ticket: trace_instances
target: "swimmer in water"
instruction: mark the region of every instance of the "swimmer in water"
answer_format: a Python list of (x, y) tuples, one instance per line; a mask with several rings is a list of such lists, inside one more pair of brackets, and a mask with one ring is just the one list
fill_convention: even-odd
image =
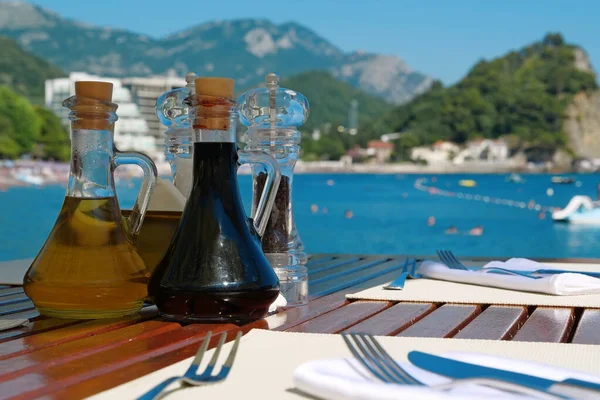
[(322, 209), (322, 213), (325, 214), (329, 213), (328, 212), (328, 208), (327, 207), (323, 207)]
[(436, 222), (436, 220), (434, 216), (430, 216), (428, 219), (428, 226), (434, 226)]
[(456, 227), (455, 226), (451, 226), (444, 232), (447, 234), (456, 234), (458, 232)]
[(318, 206), (316, 204), (312, 204), (310, 208), (312, 213), (314, 214), (318, 212), (319, 210)]
[(351, 210), (347, 210), (345, 213), (345, 217), (348, 219), (354, 218), (353, 217), (353, 212)]
[(483, 227), (480, 225), (477, 226), (473, 228), (469, 231), (469, 234), (473, 236), (481, 236), (483, 233)]

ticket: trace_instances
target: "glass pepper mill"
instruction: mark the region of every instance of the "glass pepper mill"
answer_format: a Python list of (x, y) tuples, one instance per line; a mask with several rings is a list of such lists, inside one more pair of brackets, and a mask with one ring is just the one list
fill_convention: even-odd
[[(277, 160), (281, 171), (281, 181), (262, 242), (263, 250), (279, 278), (281, 292), (289, 306), (306, 304), (308, 294), (308, 274), (305, 266), (307, 257), (294, 220), (292, 201), (292, 191), (293, 171), (299, 155), (301, 135), (298, 129), (309, 117), (309, 102), (303, 95), (295, 91), (279, 87), (279, 77), (273, 73), (266, 75), (266, 87), (254, 89), (243, 94), (238, 100), (238, 107), (241, 123), (249, 127), (241, 139), (246, 143), (246, 149), (264, 151)], [(253, 209), (257, 206), (262, 191), (265, 184), (266, 174), (259, 168), (253, 166)]]
[[(193, 126), (193, 161), (191, 190), (175, 234), (166, 252), (152, 274), (149, 284), (149, 294), (162, 315), (170, 319), (186, 322), (225, 322), (242, 323), (263, 317), (280, 292), (278, 279), (261, 249), (260, 239), (265, 230), (281, 177), (277, 162), (265, 152), (248, 150), (238, 151), (236, 143), (237, 114), (233, 98), (234, 81), (226, 78), (198, 78), (195, 82), (196, 93), (190, 101)], [(237, 169), (241, 163), (260, 163), (267, 172), (260, 199), (250, 218), (246, 216), (238, 186)]]

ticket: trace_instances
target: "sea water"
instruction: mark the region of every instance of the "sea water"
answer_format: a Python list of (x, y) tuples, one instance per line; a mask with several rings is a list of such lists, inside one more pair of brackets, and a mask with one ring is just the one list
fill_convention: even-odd
[[(327, 174), (303, 174), (294, 176), (294, 212), (300, 234), (309, 253), (400, 254), (434, 254), (436, 249), (451, 249), (459, 255), (496, 257), (600, 257), (600, 226), (559, 224), (552, 221), (550, 208), (565, 207), (573, 195), (579, 194), (596, 198), (599, 176), (590, 174), (572, 175), (578, 183), (567, 185), (552, 184), (549, 174), (522, 174), (525, 184), (506, 182), (507, 175), (456, 174), (448, 175), (414, 174), (391, 175)], [(34, 257), (42, 246), (56, 219), (64, 197), (65, 189), (59, 185), (43, 187), (12, 188), (0, 193), (0, 260)], [(123, 181), (116, 185), (121, 208), (130, 208), (134, 201), (140, 183)], [(240, 187), (247, 209), (250, 205), (251, 183), (249, 176), (240, 176)], [(478, 184), (474, 187), (460, 187), (459, 180), (472, 179)], [(484, 228), (481, 236), (470, 235), (468, 231), (477, 226)], [(457, 234), (445, 233), (450, 226), (456, 227)]]

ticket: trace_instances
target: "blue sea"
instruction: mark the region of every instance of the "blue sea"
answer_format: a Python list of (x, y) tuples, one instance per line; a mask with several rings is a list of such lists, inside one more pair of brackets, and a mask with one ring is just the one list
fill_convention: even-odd
[[(521, 184), (507, 182), (504, 174), (483, 175), (477, 174), (430, 175), (418, 174), (390, 175), (308, 174), (295, 176), (293, 197), (297, 225), (308, 252), (312, 253), (399, 254), (433, 254), (438, 247), (451, 249), (461, 256), (584, 257), (600, 257), (600, 226), (583, 226), (553, 223), (549, 210), (553, 207), (564, 207), (573, 195), (580, 194), (596, 198), (598, 175), (573, 175), (579, 183), (568, 185), (551, 184), (551, 175), (522, 175), (526, 182)], [(0, 193), (0, 260), (10, 260), (35, 256), (53, 225), (62, 203), (65, 190), (61, 185), (38, 188), (12, 188)], [(121, 208), (130, 208), (135, 198), (137, 187), (122, 182), (117, 188)], [(240, 176), (242, 194), (246, 205), (250, 199), (250, 176)], [(471, 178), (478, 184), (474, 187), (461, 187), (458, 181)], [(482, 226), (482, 236), (473, 236), (468, 233), (474, 226)], [(451, 235), (444, 231), (453, 225), (459, 233)]]

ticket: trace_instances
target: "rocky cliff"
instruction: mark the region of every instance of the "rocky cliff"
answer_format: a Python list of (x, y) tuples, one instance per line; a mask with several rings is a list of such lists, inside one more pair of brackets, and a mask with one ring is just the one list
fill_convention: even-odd
[(569, 148), (578, 156), (594, 158), (600, 157), (600, 91), (596, 91), (591, 93), (582, 92), (575, 95), (565, 111), (565, 118), (563, 124), (563, 129), (567, 135)]
[[(563, 129), (567, 136), (567, 141), (569, 148), (579, 157), (600, 158), (600, 90), (591, 92), (582, 92), (575, 94), (572, 98), (570, 103), (565, 109), (565, 113), (563, 123)], [(579, 48), (575, 50), (575, 66), (578, 70), (590, 73), (595, 74), (590, 62), (589, 58), (585, 51)]]

